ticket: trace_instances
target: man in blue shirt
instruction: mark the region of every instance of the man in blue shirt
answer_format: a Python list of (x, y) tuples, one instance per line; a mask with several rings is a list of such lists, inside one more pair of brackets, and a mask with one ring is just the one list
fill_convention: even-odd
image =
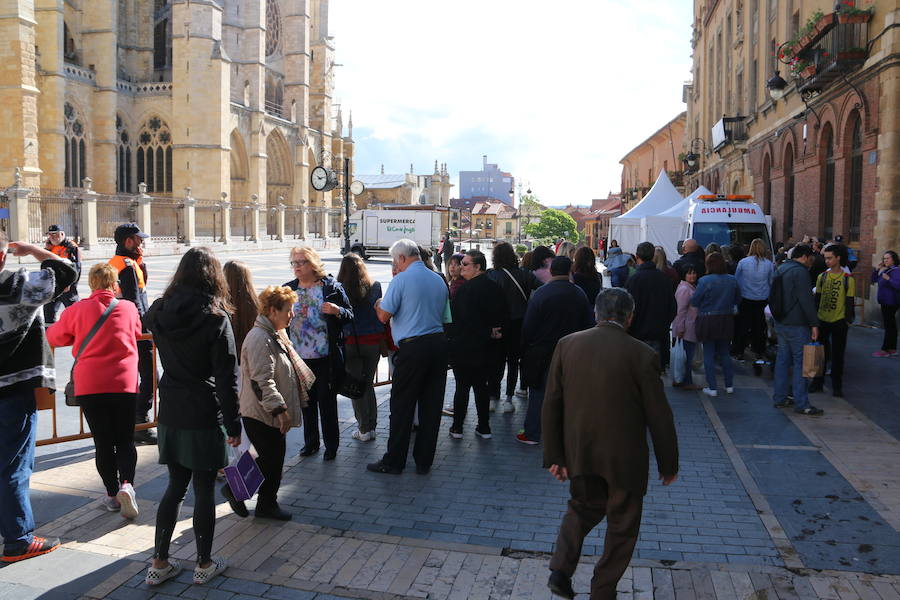
[(414, 415), (418, 405), (419, 425), (413, 451), (417, 474), (428, 474), (432, 465), (440, 426), (441, 410), (445, 389), (448, 359), (448, 347), (443, 328), (444, 316), (448, 301), (448, 287), (439, 274), (427, 268), (420, 259), (418, 245), (413, 240), (403, 239), (392, 244), (390, 251), (394, 270), (397, 274), (390, 284), (385, 297), (376, 304), (376, 311), (380, 320), (386, 324), (390, 319), (393, 339), (398, 348), (394, 358), (394, 370), (390, 402), (391, 411), (387, 451), (380, 461), (368, 465), (367, 470), (379, 473), (400, 474), (406, 464)]

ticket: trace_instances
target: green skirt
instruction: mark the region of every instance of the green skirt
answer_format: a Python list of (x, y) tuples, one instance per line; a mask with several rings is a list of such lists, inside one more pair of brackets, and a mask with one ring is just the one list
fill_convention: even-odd
[(174, 428), (159, 423), (158, 428), (158, 448), (160, 464), (178, 464), (191, 470), (204, 471), (215, 470), (223, 468), (228, 464), (228, 458), (226, 446), (226, 435), (224, 429), (220, 426), (214, 429), (193, 430)]

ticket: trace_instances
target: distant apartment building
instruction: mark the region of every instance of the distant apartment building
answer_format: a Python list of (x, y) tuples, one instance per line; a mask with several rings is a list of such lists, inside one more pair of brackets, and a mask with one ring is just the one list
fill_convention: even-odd
[(460, 199), (467, 199), (478, 197), (493, 198), (511, 205), (513, 201), (510, 191), (514, 189), (515, 179), (510, 173), (500, 170), (497, 164), (491, 164), (487, 162), (487, 156), (483, 155), (483, 166), (481, 171), (459, 171), (460, 185)]

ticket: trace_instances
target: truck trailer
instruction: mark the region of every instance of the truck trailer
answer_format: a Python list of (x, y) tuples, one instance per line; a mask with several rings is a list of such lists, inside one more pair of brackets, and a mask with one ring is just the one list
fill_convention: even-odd
[(365, 260), (373, 256), (387, 256), (391, 245), (398, 240), (407, 238), (435, 253), (440, 244), (442, 233), (442, 215), (441, 211), (414, 210), (364, 209), (357, 211), (351, 215), (349, 222), (350, 250), (358, 254)]

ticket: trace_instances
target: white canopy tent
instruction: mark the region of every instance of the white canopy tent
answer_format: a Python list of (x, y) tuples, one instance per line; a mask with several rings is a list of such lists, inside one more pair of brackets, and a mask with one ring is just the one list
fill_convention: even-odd
[(648, 215), (642, 219), (642, 232), (646, 240), (664, 248), (668, 261), (673, 262), (678, 257), (677, 248), (677, 242), (684, 239), (689, 213), (698, 196), (712, 193), (702, 185), (691, 194), (683, 200), (665, 211), (656, 215)]
[(649, 215), (657, 215), (670, 209), (682, 202), (682, 197), (675, 188), (668, 177), (665, 170), (661, 170), (657, 180), (644, 198), (630, 210), (624, 214), (610, 220), (610, 240), (616, 240), (625, 253), (634, 253), (638, 244), (648, 239), (644, 225), (643, 218)]

